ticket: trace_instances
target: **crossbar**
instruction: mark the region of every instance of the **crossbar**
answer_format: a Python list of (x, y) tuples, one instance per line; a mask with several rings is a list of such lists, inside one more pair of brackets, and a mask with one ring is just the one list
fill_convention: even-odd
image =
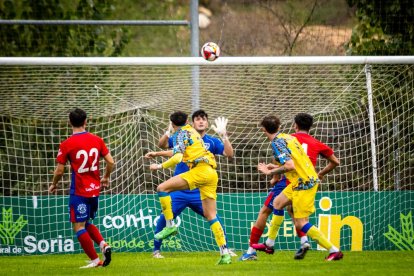
[(259, 57), (221, 57), (214, 62), (207, 61), (200, 57), (0, 57), (0, 65), (43, 65), (47, 66), (70, 65), (117, 65), (121, 66), (130, 65), (157, 65), (155, 66), (170, 65), (238, 65), (313, 65), (324, 64), (328, 65), (345, 64), (414, 64), (414, 56), (327, 56), (285, 57), (268, 57), (263, 56)]

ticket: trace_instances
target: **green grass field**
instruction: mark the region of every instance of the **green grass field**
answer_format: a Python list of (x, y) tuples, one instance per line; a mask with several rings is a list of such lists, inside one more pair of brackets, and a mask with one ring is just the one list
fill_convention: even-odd
[[(260, 254), (258, 261), (241, 262), (234, 258), (232, 265), (219, 266), (215, 264), (219, 257), (218, 253), (209, 252), (183, 253), (164, 253), (165, 259), (153, 259), (150, 253), (114, 253), (112, 262), (109, 267), (88, 269), (87, 274), (124, 275), (135, 274), (146, 275), (240, 275), (263, 275), (267, 274), (274, 275), (346, 275), (414, 275), (414, 251), (381, 251), (345, 252), (344, 260), (333, 262), (324, 261), (325, 252), (309, 252), (304, 260), (297, 261), (293, 260), (293, 252), (282, 251), (271, 255)], [(0, 275), (34, 275), (38, 274), (57, 275), (78, 275), (87, 271), (78, 269), (85, 264), (86, 255), (82, 254), (67, 255), (23, 256), (0, 257)]]

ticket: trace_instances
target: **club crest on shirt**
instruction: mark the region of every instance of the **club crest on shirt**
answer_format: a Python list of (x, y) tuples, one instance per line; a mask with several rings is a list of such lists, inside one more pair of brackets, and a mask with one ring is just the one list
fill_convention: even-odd
[(86, 209), (86, 205), (82, 203), (83, 204), (79, 204), (77, 207), (78, 212), (81, 214), (82, 214), (86, 213), (87, 207)]
[(206, 149), (209, 150), (210, 146), (210, 143), (204, 143)]

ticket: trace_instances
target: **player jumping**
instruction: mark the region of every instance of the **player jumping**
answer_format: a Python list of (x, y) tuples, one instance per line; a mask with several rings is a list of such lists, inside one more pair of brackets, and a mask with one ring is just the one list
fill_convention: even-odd
[[(217, 132), (221, 139), (206, 134), (209, 125), (208, 118), (208, 114), (203, 110), (197, 110), (192, 115), (193, 128), (199, 133), (208, 151), (209, 151), (215, 155), (223, 155), (229, 158), (233, 158), (233, 148), (227, 136), (226, 125), (227, 127), (227, 119), (220, 117), (215, 120), (215, 124), (212, 128)], [(187, 207), (191, 209), (196, 213), (204, 217), (201, 198), (200, 197), (200, 190), (197, 188), (193, 190), (187, 190), (175, 191), (170, 193), (174, 218), (180, 215)], [(166, 149), (167, 148), (172, 148), (173, 146), (172, 126), (170, 125), (168, 129), (159, 141), (159, 147)], [(153, 258), (164, 258), (161, 254), (161, 248), (162, 240), (154, 239)], [(183, 161), (176, 166), (174, 173), (174, 177), (189, 170), (188, 166)], [(155, 234), (159, 233), (166, 225), (165, 216), (161, 214), (156, 224)], [(162, 152), (150, 152), (145, 155), (146, 158), (153, 158), (157, 156), (166, 156), (171, 157), (172, 153), (171, 151), (166, 151)], [(229, 254), (233, 256), (237, 256), (232, 252), (229, 248)], [(220, 223), (222, 222), (217, 214)]]
[(161, 205), (166, 221), (166, 226), (162, 231), (155, 235), (155, 239), (164, 239), (169, 236), (177, 233), (178, 229), (174, 222), (174, 215), (172, 209), (172, 202), (170, 192), (178, 190), (183, 190), (199, 188), (201, 197), (204, 217), (208, 220), (216, 241), (220, 249), (221, 257), (218, 264), (231, 264), (231, 257), (228, 250), (224, 231), (216, 215), (216, 204), (218, 177), (216, 170), (217, 165), (213, 154), (207, 150), (200, 135), (194, 128), (187, 124), (187, 114), (179, 111), (170, 115), (170, 119), (173, 127), (176, 132), (173, 141), (173, 156), (162, 164), (151, 164), (149, 169), (154, 170), (169, 168), (175, 166), (182, 161), (188, 165), (189, 171), (173, 177), (157, 186), (157, 190)]

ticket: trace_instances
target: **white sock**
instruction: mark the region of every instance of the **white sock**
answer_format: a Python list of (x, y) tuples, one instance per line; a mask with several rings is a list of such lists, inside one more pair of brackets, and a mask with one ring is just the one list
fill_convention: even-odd
[(100, 245), (99, 245), (102, 250), (103, 248), (106, 243), (103, 239), (100, 243)]
[(99, 257), (93, 260), (91, 261), (94, 263), (98, 263), (100, 261)]
[(273, 247), (275, 243), (275, 240), (270, 239), (268, 238), (265, 243), (268, 247)]
[(166, 225), (167, 227), (171, 227), (175, 225), (173, 220), (166, 220)]
[(229, 254), (228, 249), (226, 245), (221, 246), (219, 247), (220, 249), (220, 253), (221, 255), (228, 254)]
[(334, 246), (333, 246), (329, 249), (329, 253), (332, 253), (339, 252), (339, 249)]
[(256, 250), (254, 248), (250, 247), (249, 247), (247, 251), (247, 254), (252, 254), (256, 252)]
[(300, 238), (301, 244), (307, 243), (305, 242), (308, 242), (308, 237), (307, 236), (303, 236)]

